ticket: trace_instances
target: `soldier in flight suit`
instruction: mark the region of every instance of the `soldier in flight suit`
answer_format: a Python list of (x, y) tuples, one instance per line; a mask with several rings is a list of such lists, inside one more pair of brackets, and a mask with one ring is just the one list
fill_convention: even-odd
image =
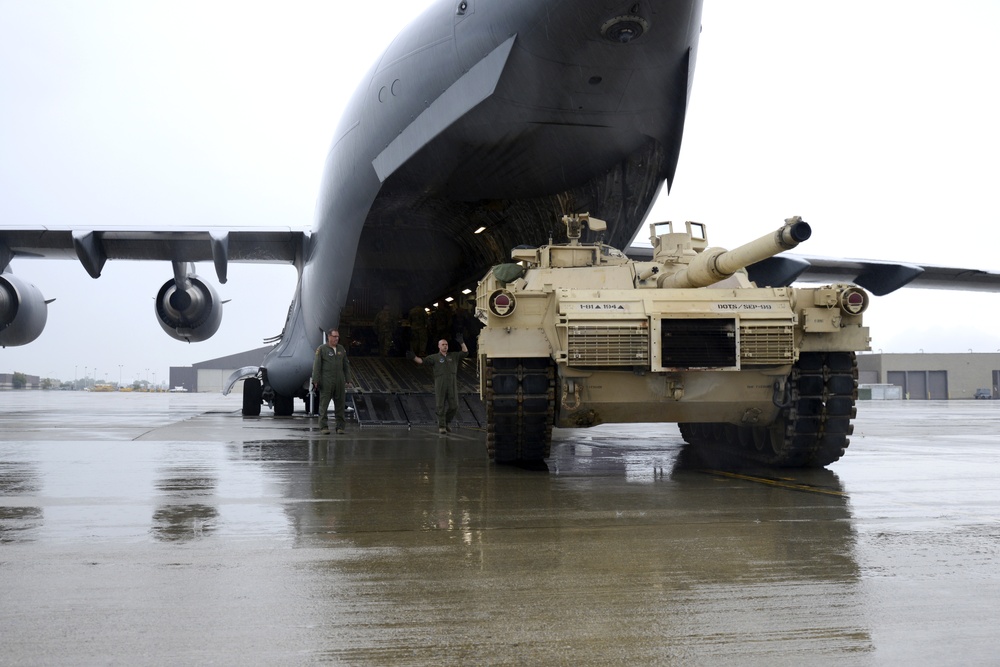
[(448, 353), (449, 345), (446, 339), (439, 340), (438, 345), (439, 353), (430, 355), (422, 358), (409, 351), (406, 356), (418, 364), (428, 363), (433, 365), (436, 403), (436, 411), (440, 435), (451, 432), (448, 423), (456, 416), (458, 409), (457, 374), (461, 361), (468, 356), (468, 350), (463, 337), (460, 332), (455, 338), (461, 347), (461, 351)]
[(319, 425), (321, 434), (329, 434), (328, 419), (328, 410), (331, 397), (335, 403), (336, 433), (344, 434), (345, 417), (346, 385), (352, 385), (349, 361), (344, 347), (339, 344), (339, 331), (331, 330), (328, 334), (327, 343), (317, 348), (312, 371), (313, 387), (319, 391)]

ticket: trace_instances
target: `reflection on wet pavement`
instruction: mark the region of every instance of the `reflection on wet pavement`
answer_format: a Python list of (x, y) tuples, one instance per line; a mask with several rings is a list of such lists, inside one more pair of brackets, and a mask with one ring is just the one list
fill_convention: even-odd
[(947, 413), (964, 425), (957, 436), (933, 427), (942, 421), (904, 412), (911, 406), (873, 406), (871, 421), (862, 414), (850, 454), (830, 471), (755, 470), (683, 445), (674, 427), (647, 425), (560, 431), (545, 472), (489, 464), (481, 431), (461, 429), (447, 439), (427, 430), (350, 428), (346, 437), (320, 437), (308, 418), (245, 420), (218, 397), (206, 408), (187, 398), (148, 403), (152, 426), (142, 424), (134, 405), (78, 418), (91, 423), (82, 436), (68, 433), (43, 410), (0, 410), (0, 595), (14, 602), (0, 611), (0, 631), (17, 661), (36, 662), (38, 647), (91, 661), (125, 661), (121, 646), (139, 646), (150, 662), (183, 661), (298, 663), (328, 660), (350, 664), (716, 664), (841, 662), (872, 665), (950, 656), (958, 647), (971, 663), (991, 655), (990, 601), (1000, 592), (996, 428), (1000, 415), (985, 406)]
[[(216, 481), (212, 474), (211, 468), (179, 464), (161, 471), (163, 477), (154, 484), (163, 497), (153, 515), (152, 532), (157, 539), (166, 541), (190, 539), (206, 535), (215, 529), (219, 510), (213, 505), (207, 503), (214, 501)], [(197, 502), (202, 498), (206, 502)]]
[(31, 497), (39, 493), (40, 481), (37, 468), (30, 462), (19, 460), (21, 456), (31, 456), (31, 452), (20, 452), (12, 448), (0, 461), (0, 543), (29, 541), (33, 539), (44, 518), (43, 510), (39, 507), (16, 504), (14, 499), (22, 497)]

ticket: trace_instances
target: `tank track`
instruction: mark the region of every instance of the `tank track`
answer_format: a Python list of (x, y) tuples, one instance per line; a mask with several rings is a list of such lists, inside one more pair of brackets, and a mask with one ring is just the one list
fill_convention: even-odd
[(490, 459), (499, 463), (542, 461), (550, 455), (552, 433), (555, 411), (555, 368), (550, 358), (489, 358), (485, 367), (487, 430), (487, 446)]
[(856, 415), (858, 369), (855, 352), (803, 352), (788, 378), (782, 410), (772, 426), (741, 426), (725, 423), (691, 423), (679, 424), (684, 441), (697, 446), (724, 446), (753, 461), (776, 467), (820, 468), (837, 461), (846, 452), (853, 429), (851, 421)]

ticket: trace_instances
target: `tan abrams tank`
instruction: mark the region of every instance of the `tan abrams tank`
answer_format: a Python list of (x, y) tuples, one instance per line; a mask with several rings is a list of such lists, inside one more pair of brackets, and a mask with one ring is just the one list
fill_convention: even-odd
[(748, 279), (744, 267), (791, 248), (810, 236), (809, 224), (792, 217), (779, 230), (731, 251), (708, 247), (704, 224), (687, 222), (684, 232), (674, 232), (672, 222), (651, 224), (652, 261), (634, 261), (609, 245), (580, 243), (584, 224), (594, 232), (604, 231), (604, 222), (584, 215), (564, 216), (569, 243), (513, 250), (513, 263), (496, 266), (478, 285), (476, 315), (485, 326), (479, 337), (480, 390), (487, 412), (489, 453), (499, 463), (548, 457), (553, 426), (580, 427), (605, 423), (676, 422), (685, 440), (694, 445), (725, 446), (772, 466), (821, 467), (840, 459), (848, 445), (857, 394), (856, 350), (869, 350), (868, 330), (861, 320), (870, 299), (860, 287), (839, 284), (816, 288), (758, 287)]

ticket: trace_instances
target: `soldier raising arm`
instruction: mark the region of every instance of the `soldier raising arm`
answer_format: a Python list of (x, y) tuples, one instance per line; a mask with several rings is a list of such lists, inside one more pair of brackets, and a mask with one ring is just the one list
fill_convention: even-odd
[(462, 334), (458, 333), (455, 338), (461, 347), (461, 352), (449, 352), (448, 340), (442, 339), (438, 342), (438, 353), (423, 357), (416, 356), (411, 350), (406, 356), (418, 364), (430, 363), (433, 367), (437, 417), (439, 434), (444, 434), (450, 432), (449, 422), (457, 415), (458, 407), (457, 372), (462, 360), (468, 356), (468, 350)]

